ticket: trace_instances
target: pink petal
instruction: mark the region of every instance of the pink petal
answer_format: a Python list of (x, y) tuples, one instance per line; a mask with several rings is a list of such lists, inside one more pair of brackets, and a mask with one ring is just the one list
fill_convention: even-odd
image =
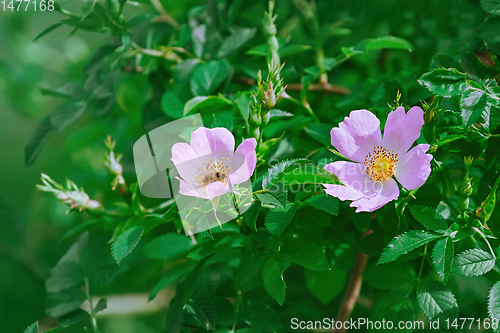
[(198, 169), (202, 167), (202, 162), (194, 151), (191, 146), (186, 143), (177, 143), (172, 146), (172, 160), (180, 176), (186, 180), (191, 181), (194, 177)]
[(328, 194), (338, 198), (339, 199), (343, 201), (348, 200), (356, 200), (360, 199), (363, 195), (363, 193), (358, 191), (351, 187), (347, 186), (328, 184), (323, 184), (325, 187), (324, 191)]
[(433, 157), (429, 154), (425, 154), (431, 145), (428, 144), (419, 144), (403, 156), (403, 158), (398, 161), (397, 168), (395, 175), (397, 180), (407, 189), (411, 190), (422, 186), (426, 181), (430, 174), (431, 170), (430, 162)]
[(231, 168), (229, 179), (231, 184), (238, 184), (243, 182), (249, 179), (253, 175), (256, 165), (257, 159), (255, 150), (257, 143), (254, 138), (250, 138), (243, 141), (238, 147), (235, 153), (231, 159), (229, 164)]
[(227, 151), (234, 152), (234, 148), (235, 142), (234, 138), (231, 132), (225, 128), (219, 128), (209, 129), (204, 127), (200, 127), (195, 131), (191, 135), (191, 139), (190, 143), (195, 153), (199, 156), (211, 155), (215, 152), (220, 151)]
[[(342, 161), (338, 161), (329, 164), (324, 167), (325, 170), (336, 175), (343, 184), (348, 187), (362, 194), (363, 195), (371, 192), (376, 182), (370, 179), (370, 178), (366, 172), (366, 168), (363, 164), (359, 163), (348, 162)], [(352, 193), (348, 194), (351, 195)]]
[(414, 142), (419, 138), (421, 129), (424, 124), (423, 111), (420, 107), (412, 107), (406, 114), (404, 108), (399, 106), (396, 110), (391, 112), (388, 116), (384, 131), (383, 143), (384, 149), (393, 150), (401, 156), (409, 150)]
[(208, 184), (206, 187), (207, 196), (209, 200), (211, 200), (215, 197), (220, 196), (228, 192), (229, 191), (229, 187), (224, 185), (220, 182), (215, 182)]
[(209, 197), (204, 187), (195, 187), (191, 184), (182, 179), (175, 177), (180, 182), (180, 186), (179, 193), (188, 196), (192, 196), (205, 199), (208, 199)]
[(366, 110), (357, 110), (351, 112), (349, 116), (345, 118), (343, 122), (339, 123), (339, 127), (331, 129), (331, 143), (342, 155), (356, 162), (363, 162), (368, 152), (372, 151), (375, 146), (381, 145), (382, 139), (380, 129), (380, 122), (374, 114)]
[(356, 213), (364, 211), (368, 212), (372, 212), (379, 208), (380, 208), (389, 202), (398, 198), (399, 194), (399, 189), (397, 184), (394, 179), (390, 179), (386, 181), (377, 182), (375, 186), (373, 187), (372, 192), (366, 195), (360, 199), (352, 202), (350, 205), (352, 207), (357, 207)]

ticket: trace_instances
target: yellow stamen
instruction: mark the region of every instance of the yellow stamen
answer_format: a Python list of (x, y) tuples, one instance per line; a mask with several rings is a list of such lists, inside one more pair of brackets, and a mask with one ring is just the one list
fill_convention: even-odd
[(202, 165), (202, 167), (198, 169), (197, 176), (196, 174), (195, 178), (198, 184), (205, 187), (211, 183), (219, 181), (225, 185), (227, 185), (228, 177), (231, 170), (229, 166), (229, 157), (223, 157), (221, 162), (213, 159), (207, 158), (207, 163)]
[(365, 158), (364, 164), (366, 167), (366, 173), (370, 176), (371, 180), (378, 181), (383, 181), (388, 180), (395, 174), (397, 167), (398, 157), (398, 153), (394, 153), (394, 151), (390, 151), (386, 149), (381, 146), (377, 146), (373, 148), (373, 152), (368, 153)]

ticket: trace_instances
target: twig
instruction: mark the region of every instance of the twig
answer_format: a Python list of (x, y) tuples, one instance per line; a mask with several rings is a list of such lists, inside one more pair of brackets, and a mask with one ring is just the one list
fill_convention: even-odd
[[(310, 84), (308, 91), (322, 91), (333, 94), (346, 95), (351, 94), (350, 90), (342, 86), (329, 84), (327, 81), (322, 83), (318, 83)], [(299, 83), (293, 84), (288, 84), (286, 88), (287, 91), (302, 91), (303, 85)], [(255, 80), (247, 78), (238, 78), (234, 81), (247, 85), (255, 85)]]
[(160, 20), (158, 21), (162, 21), (168, 23), (174, 27), (177, 31), (180, 27), (180, 24), (167, 12), (159, 0), (151, 0), (151, 2), (156, 9), (160, 15)]
[[(345, 296), (336, 318), (336, 321), (344, 322), (349, 320), (353, 309), (359, 297), (360, 292), (362, 284), (362, 278), (361, 274), (364, 270), (366, 266), (368, 259), (368, 255), (358, 251), (353, 269), (351, 273)], [(345, 332), (345, 328), (343, 326), (340, 330), (333, 329), (329, 332), (341, 333)], [(364, 233), (361, 239), (374, 232), (368, 228)]]

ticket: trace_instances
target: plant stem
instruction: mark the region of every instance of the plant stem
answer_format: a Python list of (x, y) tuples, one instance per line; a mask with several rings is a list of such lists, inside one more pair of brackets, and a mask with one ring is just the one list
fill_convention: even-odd
[(242, 294), (241, 290), (238, 290), (238, 295), (236, 301), (235, 315), (231, 331), (230, 332), (230, 333), (234, 333), (236, 328), (239, 310), (239, 306), (241, 295)]
[[(349, 281), (343, 301), (336, 318), (336, 320), (341, 322), (348, 321), (351, 315), (353, 309), (359, 297), (360, 292), (362, 284), (362, 276), (361, 274), (364, 270), (366, 266), (369, 256), (361, 252), (358, 252), (355, 261), (353, 269), (351, 273)], [(345, 332), (345, 328), (343, 326), (340, 330), (333, 329), (328, 332), (334, 332), (341, 333)], [(367, 229), (361, 238), (361, 239), (370, 234), (373, 230)]]
[(487, 244), (493, 257), (495, 260), (497, 259), (495, 254), (489, 242), (484, 234), (476, 227), (473, 228), (473, 229), (482, 236), (482, 237)]
[(169, 23), (171, 25), (177, 30), (181, 27), (180, 26), (178, 22), (167, 12), (159, 0), (151, 0), (151, 2), (156, 9), (160, 15), (161, 19), (165, 22)]
[(457, 214), (457, 216), (461, 214), (461, 213), (458, 209), (451, 201), (448, 197), (445, 197), (444, 199), (445, 203), (449, 206), (452, 211)]
[(427, 254), (427, 244), (426, 244), (423, 251), (423, 256), (420, 269), (419, 271), (418, 278), (420, 281), (421, 274), (422, 274), (425, 261), (425, 258)]
[(89, 282), (88, 277), (85, 277), (84, 279), (87, 298), (89, 303), (90, 312), (91, 322), (93, 330), (94, 333), (98, 333), (99, 332), (98, 330), (97, 323), (94, 312), (93, 299), (93, 298), (90, 293), (89, 286)]

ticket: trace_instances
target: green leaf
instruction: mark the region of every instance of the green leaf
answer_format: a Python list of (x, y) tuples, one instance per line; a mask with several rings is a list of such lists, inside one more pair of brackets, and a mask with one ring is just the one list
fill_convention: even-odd
[(319, 195), (315, 195), (308, 198), (303, 202), (317, 209), (319, 209), (333, 215), (337, 215), (339, 208), (339, 200), (332, 196), (325, 194), (321, 194)]
[(404, 39), (392, 36), (385, 36), (366, 41), (366, 51), (386, 48), (393, 49), (403, 49), (411, 52), (413, 51), (413, 47), (411, 43)]
[(436, 144), (439, 147), (451, 142), (461, 139), (465, 138), (467, 136), (463, 134), (454, 134), (448, 135), (447, 133), (443, 133), (445, 134), (440, 138)]
[(217, 56), (219, 59), (227, 57), (228, 55), (238, 49), (255, 36), (257, 29), (255, 28), (233, 28), (230, 36), (225, 39), (224, 40), (219, 48)]
[(185, 104), (183, 112), (184, 116), (197, 112), (206, 111), (216, 111), (222, 108), (226, 108), (232, 104), (231, 102), (222, 96), (197, 96), (190, 100)]
[(404, 328), (399, 330), (398, 323), (414, 322), (415, 317), (412, 302), (397, 290), (396, 292), (392, 292), (383, 296), (375, 306), (372, 312), (373, 314), (369, 319), (374, 322), (378, 321), (382, 322), (383, 320), (394, 323), (392, 330), (388, 329), (385, 330), (381, 329), (370, 328), (370, 332), (378, 333), (383, 332), (402, 332), (409, 333), (413, 330)]
[[(491, 319), (494, 319), (499, 320), (500, 318), (500, 281), (493, 285), (489, 293), (488, 302), (488, 312)], [(497, 332), (499, 331), (499, 327), (493, 331)]]
[(220, 61), (210, 61), (206, 63), (198, 65), (194, 70), (193, 74), (190, 80), (190, 89), (194, 96), (207, 96), (213, 93), (222, 83), (226, 81), (229, 76), (231, 70), (231, 66), (225, 59)]
[(484, 42), (492, 44), (500, 43), (500, 36), (498, 32), (500, 28), (500, 18), (493, 17), (480, 24), (477, 29), (477, 34)]
[(461, 97), (460, 105), (461, 107), (461, 112), (463, 121), (463, 125), (467, 128), (480, 120), (482, 114), (486, 108), (487, 102), (487, 95), (484, 91), (480, 90), (472, 90), (472, 89), (465, 92)]
[(250, 98), (245, 94), (241, 94), (236, 98), (236, 102), (241, 115), (244, 120), (247, 121), (249, 117), (250, 109)]
[(453, 68), (449, 69), (439, 68), (425, 74), (417, 81), (422, 85), (434, 94), (444, 97), (451, 97), (459, 95), (465, 92), (468, 88), (468, 84), (466, 78), (466, 74), (462, 73), (457, 70)]
[(257, 231), (256, 223), (259, 213), (260, 213), (261, 205), (260, 201), (254, 201), (251, 205), (244, 213), (244, 218), (245, 222), (252, 230)]
[(113, 263), (99, 268), (93, 275), (93, 282), (92, 286), (94, 290), (100, 288), (109, 284), (113, 282), (115, 278), (129, 270), (129, 267), (123, 264), (121, 265), (117, 265)]
[(57, 89), (53, 89), (39, 88), (40, 93), (45, 96), (46, 95), (52, 96), (65, 99), (72, 100), (79, 100), (82, 95), (82, 89), (81, 85), (75, 82), (70, 82)]
[(58, 318), (63, 316), (79, 308), (81, 305), (87, 298), (86, 294), (81, 290), (77, 288), (69, 288), (60, 291), (56, 293), (48, 293), (47, 297), (46, 306), (46, 314), (53, 318)]
[(50, 121), (50, 115), (41, 120), (32, 133), (24, 149), (25, 153), (25, 165), (27, 166), (32, 164), (36, 159), (44, 143), (48, 137), (53, 128)]
[(59, 23), (54, 24), (44, 29), (41, 33), (37, 35), (33, 41), (35, 41), (59, 27), (63, 25), (63, 22), (59, 22)]
[(24, 330), (24, 333), (38, 333), (38, 322), (35, 322), (35, 323), (31, 325)]
[(423, 206), (412, 205), (410, 208), (411, 215), (420, 223), (425, 227), (431, 230), (436, 231), (440, 231), (445, 230), (449, 227), (444, 219), (436, 210), (429, 207)]
[(500, 1), (498, 0), (481, 0), (480, 3), (481, 7), (484, 11), (493, 15), (495, 15), (499, 16), (500, 14)]
[(150, 301), (156, 297), (157, 293), (179, 279), (186, 274), (193, 270), (197, 263), (194, 261), (190, 260), (174, 266), (165, 273), (155, 285), (152, 289), (149, 294), (149, 299)]
[(268, 192), (264, 193), (265, 194), (273, 196), (276, 200), (278, 204), (281, 208), (285, 208), (285, 207), (287, 203), (287, 198), (288, 190), (286, 186), (285, 186), (283, 182), (278, 182), (271, 185), (273, 186), (270, 187)]
[(304, 237), (300, 237), (296, 238), (288, 238), (284, 240), (281, 249), (281, 251), (290, 255), (293, 262), (299, 265), (312, 270), (329, 270), (330, 268), (328, 264), (328, 261), (323, 250), (318, 246)]
[(452, 272), (459, 275), (469, 277), (483, 275), (490, 271), (495, 265), (495, 261), (492, 255), (482, 250), (476, 248), (467, 250), (454, 257)]
[(205, 330), (215, 330), (215, 323), (217, 315), (214, 306), (209, 298), (205, 296), (200, 296), (195, 299), (190, 299), (186, 305), (186, 309), (190, 312), (201, 325)]
[(167, 332), (172, 333), (182, 333), (184, 328), (183, 321), (184, 296), (184, 290), (183, 283), (180, 283), (177, 287), (175, 297), (171, 301), (166, 314), (166, 324)]
[(285, 170), (277, 179), (282, 182), (286, 185), (299, 185), (303, 184), (307, 185), (318, 184), (337, 184), (342, 185), (341, 183), (335, 175), (330, 173), (319, 166), (309, 163), (303, 164), (296, 168), (292, 170)]
[[(270, 306), (264, 303), (254, 303), (244, 308), (246, 310), (240, 314), (245, 323), (251, 327), (264, 332), (275, 332), (279, 330), (282, 326), (281, 318)], [(249, 332), (254, 333), (253, 330)]]
[(274, 235), (279, 238), (283, 232), (293, 219), (296, 213), (297, 209), (297, 203), (288, 203), (285, 208), (277, 206), (273, 209), (266, 215), (265, 221), (265, 225), (269, 232)]
[(269, 294), (278, 304), (283, 305), (285, 297), (285, 282), (283, 278), (283, 272), (290, 264), (289, 258), (285, 259), (280, 262), (273, 258), (271, 258), (264, 266), (262, 270), (262, 276), (264, 287)]
[(50, 121), (52, 126), (60, 132), (80, 118), (86, 109), (86, 102), (76, 102), (68, 101), (62, 103), (55, 108), (50, 117)]
[(181, 62), (177, 65), (175, 67), (172, 74), (173, 78), (176, 83), (189, 83), (191, 77), (195, 69), (200, 62), (199, 59), (186, 59)]
[(410, 231), (395, 237), (388, 245), (384, 250), (378, 262), (378, 264), (388, 263), (396, 260), (402, 255), (406, 254), (412, 250), (422, 246), (440, 237), (440, 236), (433, 233), (428, 232), (419, 230), (413, 230), (415, 231)]
[(94, 307), (93, 312), (95, 314), (106, 309), (107, 307), (107, 299), (105, 298), (101, 298), (98, 302)]
[(289, 171), (294, 169), (300, 166), (299, 161), (305, 161), (307, 160), (291, 159), (287, 160), (281, 161), (269, 168), (262, 178), (262, 189), (266, 189), (270, 188), (272, 184), (278, 181), (280, 176), (285, 170)]
[(307, 289), (326, 307), (331, 301), (345, 290), (347, 279), (347, 272), (344, 270), (336, 267), (332, 267), (331, 270), (325, 271), (320, 271), (305, 269), (304, 272), (304, 277)]
[(305, 132), (311, 137), (319, 142), (325, 146), (330, 147), (331, 145), (330, 132), (332, 128), (332, 126), (327, 124), (319, 123), (312, 123), (304, 127)]
[(363, 271), (362, 275), (365, 281), (371, 286), (378, 289), (384, 289), (391, 290), (400, 287), (416, 280), (414, 270), (406, 263), (401, 263), (395, 267), (391, 264), (379, 265), (373, 265)]
[(164, 113), (168, 116), (175, 119), (179, 119), (183, 117), (184, 113), (184, 105), (178, 97), (174, 93), (170, 91), (166, 91), (163, 95), (161, 101), (161, 108)]
[(128, 229), (118, 236), (114, 241), (112, 245), (112, 254), (114, 258), (118, 264), (129, 254), (130, 254), (135, 247), (136, 247), (140, 240), (143, 232), (145, 228), (144, 226), (137, 226)]
[(294, 115), (294, 114), (284, 111), (276, 109), (271, 109), (269, 112), (270, 119), (279, 119), (285, 117), (293, 117)]
[(435, 281), (430, 280), (422, 283), (418, 283), (417, 288), (417, 300), (420, 307), (425, 316), (430, 320), (431, 320), (438, 316), (444, 319), (457, 317), (459, 311), (457, 302), (452, 292), (444, 285)]
[(454, 253), (454, 245), (452, 237), (447, 237), (441, 239), (437, 241), (433, 249), (432, 256), (433, 263), (437, 273), (441, 278), (444, 284), (446, 283), (451, 272), (453, 263)]
[(489, 194), (485, 200), (481, 205), (481, 214), (485, 223), (489, 220), (494, 210), (496, 203), (496, 192), (500, 184), (500, 177), (498, 177), (496, 181)]
[(157, 259), (166, 260), (170, 260), (184, 255), (192, 249), (193, 245), (189, 237), (183, 234), (172, 233), (168, 233), (155, 238), (145, 246), (144, 251), (144, 255), (150, 258)]
[(289, 45), (282, 48), (280, 47), (278, 51), (280, 56), (281, 57), (285, 57), (296, 54), (301, 53), (315, 49), (312, 46), (308, 45)]

